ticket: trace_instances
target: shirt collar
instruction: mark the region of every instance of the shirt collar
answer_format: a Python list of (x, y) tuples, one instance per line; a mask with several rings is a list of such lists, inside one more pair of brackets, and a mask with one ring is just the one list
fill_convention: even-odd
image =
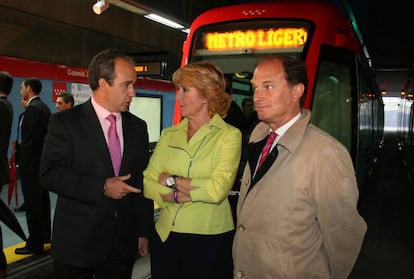
[(28, 100), (27, 105), (29, 105), (32, 100), (36, 98), (39, 98), (39, 96), (37, 95), (32, 97)]
[(93, 107), (99, 119), (106, 119), (107, 116), (111, 114), (114, 114), (116, 117), (116, 119), (119, 119), (121, 115), (121, 113), (119, 112), (111, 112), (106, 109), (102, 106), (97, 103), (93, 96), (92, 95), (91, 102)]
[[(278, 134), (279, 138), (295, 123), (300, 117), (301, 113), (299, 112), (298, 114), (286, 123), (277, 129), (275, 132)], [(272, 132), (274, 132), (270, 129), (269, 128), (269, 133)]]

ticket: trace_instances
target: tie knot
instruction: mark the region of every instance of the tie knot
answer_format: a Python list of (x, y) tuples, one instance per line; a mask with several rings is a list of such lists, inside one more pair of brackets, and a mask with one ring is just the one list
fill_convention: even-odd
[(111, 122), (111, 124), (117, 123), (116, 122), (116, 116), (113, 114), (109, 114), (106, 118), (107, 120)]
[(277, 133), (273, 132), (269, 133), (267, 140), (267, 143), (271, 143), (269, 144), (273, 143), (277, 136)]

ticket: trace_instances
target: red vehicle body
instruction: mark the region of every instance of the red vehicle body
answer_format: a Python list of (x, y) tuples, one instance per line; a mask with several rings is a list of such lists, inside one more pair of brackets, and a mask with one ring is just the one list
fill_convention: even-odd
[[(241, 4), (212, 9), (198, 16), (191, 25), (189, 34), (183, 46), (182, 65), (198, 61), (209, 61), (218, 65), (232, 82), (233, 99), (240, 105), (243, 98), (252, 97), (250, 79), (257, 61), (263, 56), (275, 53), (281, 53), (295, 57), (306, 64), (308, 72), (308, 83), (304, 107), (312, 111), (312, 123), (334, 136), (346, 146), (352, 155), (360, 184), (363, 183), (375, 157), (376, 149), (382, 137), (383, 129), (383, 105), (371, 72), (369, 57), (364, 56), (363, 45), (350, 19), (352, 15), (349, 9), (348, 14), (333, 4), (309, 2), (275, 2)], [(176, 103), (173, 121), (175, 125), (181, 118), (178, 105)]]

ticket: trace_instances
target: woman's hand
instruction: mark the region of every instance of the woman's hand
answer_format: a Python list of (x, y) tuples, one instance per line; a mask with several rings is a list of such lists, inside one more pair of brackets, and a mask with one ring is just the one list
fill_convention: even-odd
[[(161, 198), (166, 202), (177, 203), (186, 202), (190, 202), (192, 201), (190, 192), (195, 189), (200, 188), (191, 185), (192, 180), (188, 178), (178, 177), (175, 179), (176, 183), (171, 192), (167, 194), (160, 194)], [(159, 179), (161, 179), (161, 177), (167, 177), (170, 175), (167, 173), (163, 173), (159, 175)], [(167, 174), (168, 176), (165, 175)]]
[(166, 179), (171, 176), (173, 176), (170, 173), (166, 172), (162, 172), (161, 174), (160, 172), (158, 179), (158, 183), (163, 184), (161, 185), (166, 185)]

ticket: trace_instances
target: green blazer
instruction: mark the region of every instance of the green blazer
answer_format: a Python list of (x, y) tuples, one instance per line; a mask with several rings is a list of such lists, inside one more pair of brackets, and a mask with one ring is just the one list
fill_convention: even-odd
[[(144, 172), (144, 196), (153, 200), (161, 207), (159, 219), (156, 224), (156, 229), (161, 239), (165, 241), (171, 231), (183, 233), (206, 234), (218, 234), (232, 230), (234, 226), (231, 210), (227, 197), (236, 177), (241, 153), (241, 143), (242, 139), (241, 132), (236, 128), (224, 122), (220, 115), (215, 115), (208, 123), (200, 128), (188, 142), (187, 137), (188, 120), (184, 118), (179, 125), (164, 129), (147, 168)], [(170, 193), (172, 189), (158, 183), (158, 177), (161, 172), (165, 172), (192, 179), (192, 185), (200, 188), (191, 191), (192, 202), (178, 203), (165, 202), (160, 198), (160, 193)]]

